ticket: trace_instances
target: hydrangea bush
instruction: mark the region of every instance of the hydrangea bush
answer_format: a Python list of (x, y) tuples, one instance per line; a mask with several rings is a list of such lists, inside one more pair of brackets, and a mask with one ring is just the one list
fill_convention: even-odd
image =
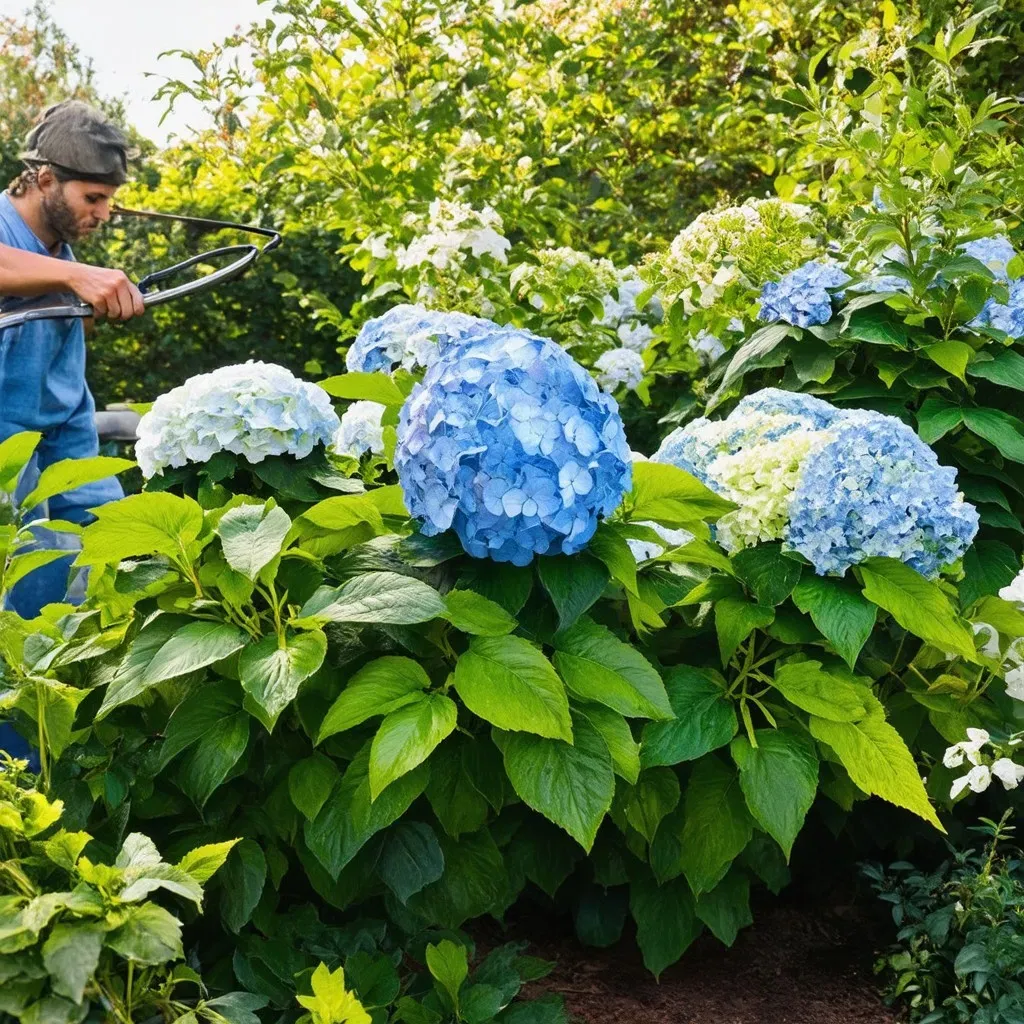
[[(752, 883), (779, 889), (806, 817), (825, 803), (840, 817), (869, 795), (882, 798), (937, 826), (952, 785), (943, 751), (964, 738), (955, 687), (1001, 690), (1006, 669), (986, 651), (1007, 650), (1022, 616), (1013, 603), (991, 594), (976, 604), (915, 570), (947, 566), (968, 542), (972, 514), (930, 452), (896, 421), (777, 389), (747, 397), (732, 416), (671, 433), (652, 460), (630, 451), (614, 399), (555, 342), (518, 328), (493, 325), (464, 337), (445, 333), (421, 381), (403, 392), (401, 374), (356, 371), (324, 382), (348, 404), (334, 449), (277, 457), (283, 483), (268, 496), (255, 466), (206, 486), (215, 456), (152, 479), (162, 487), (100, 508), (80, 539), (90, 594), (83, 609), (52, 605), (33, 623), (3, 614), (7, 714), (26, 735), (43, 737), (49, 774), (77, 824), (102, 834), (142, 815), (159, 843), (193, 844), (200, 835), (245, 836), (211, 886), (225, 929), (244, 932), (237, 967), (262, 992), (258, 963), (275, 916), (310, 896), (356, 916), (381, 898), (401, 928), (456, 927), (481, 914), (502, 914), (529, 883), (575, 907), (583, 938), (605, 942), (619, 936), (627, 904), (647, 966), (659, 974), (706, 928), (727, 944), (748, 917)], [(795, 509), (813, 465), (851, 482), (848, 517), (812, 527)], [(919, 695), (929, 703), (912, 750), (896, 727)], [(368, 444), (385, 475), (362, 475), (354, 453)], [(995, 729), (987, 703), (977, 703), (968, 724)], [(282, 392), (262, 397), (274, 409), (297, 389), (282, 377)], [(888, 494), (887, 473), (918, 484)], [(265, 430), (263, 406), (249, 405), (255, 431)], [(905, 496), (903, 535), (892, 516)], [(772, 489), (777, 479), (794, 486), (780, 499)], [(880, 515), (881, 533), (857, 530)], [(845, 575), (814, 561), (840, 559)]]

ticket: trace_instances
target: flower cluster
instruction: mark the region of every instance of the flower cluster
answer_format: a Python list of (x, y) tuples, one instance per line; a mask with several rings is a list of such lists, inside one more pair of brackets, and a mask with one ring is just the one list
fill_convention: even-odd
[(651, 257), (647, 263), (648, 270), (664, 281), (663, 288), (666, 298), (682, 297), (688, 309), (711, 307), (733, 283), (746, 288), (757, 288), (765, 281), (791, 269), (820, 251), (810, 208), (774, 198), (749, 200), (741, 205), (703, 213), (679, 233), (664, 254)]
[(762, 288), (759, 318), (764, 321), (773, 322), (781, 320), (794, 326), (805, 327), (827, 323), (832, 317), (832, 296), (830, 289), (839, 288), (850, 280), (849, 275), (837, 265), (819, 261), (809, 261), (776, 281), (767, 282)]
[(719, 338), (706, 329), (702, 329), (694, 336), (689, 339), (690, 348), (698, 355), (704, 365), (711, 366), (726, 353), (726, 348)]
[(453, 527), (470, 555), (526, 565), (538, 554), (572, 554), (582, 549), (594, 534), (599, 516), (613, 512), (631, 485), (631, 458), (615, 400), (600, 391), (594, 379), (554, 342), (523, 330), (494, 327), (491, 331), (446, 344), (401, 410), (395, 465), (409, 510), (422, 521), (422, 532), (433, 536)]
[[(426, 230), (406, 247), (399, 247), (396, 252), (396, 264), (400, 271), (429, 264), (439, 270), (445, 270), (464, 261), (467, 252), (478, 258), (487, 255), (502, 264), (506, 263), (511, 243), (503, 234), (503, 223), (501, 217), (489, 205), (478, 211), (461, 202), (436, 199), (431, 202)], [(416, 215), (410, 215), (404, 223), (411, 226), (416, 224)]]
[(899, 559), (929, 577), (962, 556), (978, 529), (978, 515), (956, 488), (956, 470), (940, 466), (934, 453), (901, 420), (872, 412), (839, 410), (814, 397), (768, 388), (741, 401), (727, 419), (720, 421), (697, 420), (669, 435), (652, 458), (687, 470), (740, 507), (718, 520), (717, 535), (726, 550), (735, 551), (763, 541), (781, 539), (787, 548), (807, 558), (819, 574), (842, 574), (853, 565), (875, 555)]
[(550, 307), (551, 302), (570, 303), (577, 296), (603, 296), (613, 291), (617, 283), (617, 273), (613, 264), (607, 259), (593, 257), (586, 253), (569, 247), (557, 247), (532, 251), (530, 261), (521, 263), (510, 274), (510, 286), (516, 295), (527, 300), (536, 309), (554, 312)]
[(604, 312), (600, 323), (615, 329), (622, 347), (638, 353), (642, 353), (654, 336), (651, 324), (661, 320), (663, 313), (660, 299), (653, 295), (642, 307), (639, 303), (639, 297), (649, 286), (640, 276), (635, 267), (628, 267), (617, 271), (614, 286), (602, 299)]
[(331, 444), (331, 448), (340, 455), (358, 459), (366, 452), (376, 455), (383, 455), (384, 449), (382, 418), (385, 408), (382, 404), (371, 401), (358, 401), (351, 404), (342, 415), (340, 425)]
[[(967, 728), (966, 732), (968, 739), (947, 748), (943, 758), (943, 765), (951, 769), (963, 766), (965, 761), (972, 766), (966, 774), (953, 781), (950, 792), (950, 799), (955, 799), (968, 789), (977, 794), (988, 790), (993, 777), (999, 779), (1005, 790), (1015, 789), (1024, 778), (1024, 767), (1005, 755), (994, 758), (990, 764), (982, 760), (982, 749), (992, 741), (989, 733), (985, 729)], [(1011, 738), (1007, 746), (1012, 749), (1020, 743), (1020, 738)]]
[(463, 337), (477, 330), (490, 328), (490, 322), (460, 312), (444, 312), (427, 309), (421, 305), (404, 303), (393, 307), (383, 314), (366, 322), (346, 353), (346, 367), (351, 372), (392, 371), (397, 365), (409, 370), (427, 366), (436, 353), (439, 340)]
[(204, 462), (222, 450), (243, 456), (249, 463), (259, 463), (269, 456), (288, 454), (303, 459), (319, 444), (329, 444), (340, 423), (325, 390), (295, 377), (290, 371), (277, 365), (251, 361), (191, 377), (182, 385), (159, 397), (139, 424), (135, 456), (146, 479), (168, 468)]
[(959, 246), (961, 251), (977, 259), (988, 267), (996, 278), (1004, 282), (1008, 281), (1007, 267), (1011, 260), (1015, 259), (1016, 253), (1012, 244), (1005, 236), (997, 235), (973, 240), (964, 243)]
[(594, 366), (598, 373), (598, 381), (605, 390), (611, 392), (621, 385), (632, 391), (642, 382), (645, 368), (643, 357), (636, 352), (623, 347), (606, 351), (596, 360)]

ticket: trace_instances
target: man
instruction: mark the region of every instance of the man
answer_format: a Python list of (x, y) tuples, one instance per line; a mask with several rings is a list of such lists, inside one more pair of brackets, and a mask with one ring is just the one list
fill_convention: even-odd
[[(72, 301), (69, 292), (93, 306), (97, 315), (123, 321), (144, 311), (141, 293), (122, 272), (76, 263), (69, 244), (87, 236), (110, 218), (113, 195), (126, 180), (130, 146), (124, 134), (95, 109), (79, 101), (66, 101), (48, 109), (28, 136), (22, 158), (27, 168), (0, 197), (0, 299), (43, 297), (56, 303)], [(34, 321), (17, 328), (0, 330), (0, 441), (23, 430), (39, 431), (43, 435), (32, 467), (19, 487), (22, 497), (43, 469), (61, 459), (94, 456), (98, 451), (93, 400), (85, 380), (85, 331), (82, 319)], [(32, 572), (12, 589), (7, 605), (27, 619), (35, 616), (44, 604), (65, 599), (72, 555)], [(88, 509), (123, 496), (120, 486), (112, 477), (49, 500), (48, 518), (88, 522)], [(39, 546), (72, 548), (73, 535), (38, 531)]]

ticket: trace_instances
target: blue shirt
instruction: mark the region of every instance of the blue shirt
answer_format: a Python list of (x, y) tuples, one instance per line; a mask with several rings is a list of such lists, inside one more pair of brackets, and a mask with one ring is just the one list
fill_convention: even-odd
[[(98, 454), (98, 440), (94, 419), (95, 403), (86, 383), (86, 360), (84, 322), (80, 319), (32, 321), (20, 327), (0, 330), (0, 442), (19, 431), (34, 430), (44, 434), (37, 451), (35, 474), (60, 459), (89, 457)], [(87, 485), (50, 501), (49, 517), (72, 519), (80, 522), (88, 518), (86, 509), (123, 496), (120, 486), (114, 478)], [(5, 193), (0, 195), (0, 244), (47, 256), (54, 256), (34, 234)], [(70, 247), (62, 242), (57, 258), (74, 260)], [(69, 301), (65, 296), (51, 296), (54, 302)]]

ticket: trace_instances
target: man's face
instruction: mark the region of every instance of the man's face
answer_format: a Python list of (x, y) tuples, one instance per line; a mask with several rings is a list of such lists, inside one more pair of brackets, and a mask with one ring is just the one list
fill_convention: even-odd
[(62, 182), (50, 173), (38, 181), (42, 195), (41, 207), (48, 226), (59, 239), (66, 242), (74, 242), (87, 236), (110, 218), (112, 199), (117, 190), (116, 186), (77, 180)]

